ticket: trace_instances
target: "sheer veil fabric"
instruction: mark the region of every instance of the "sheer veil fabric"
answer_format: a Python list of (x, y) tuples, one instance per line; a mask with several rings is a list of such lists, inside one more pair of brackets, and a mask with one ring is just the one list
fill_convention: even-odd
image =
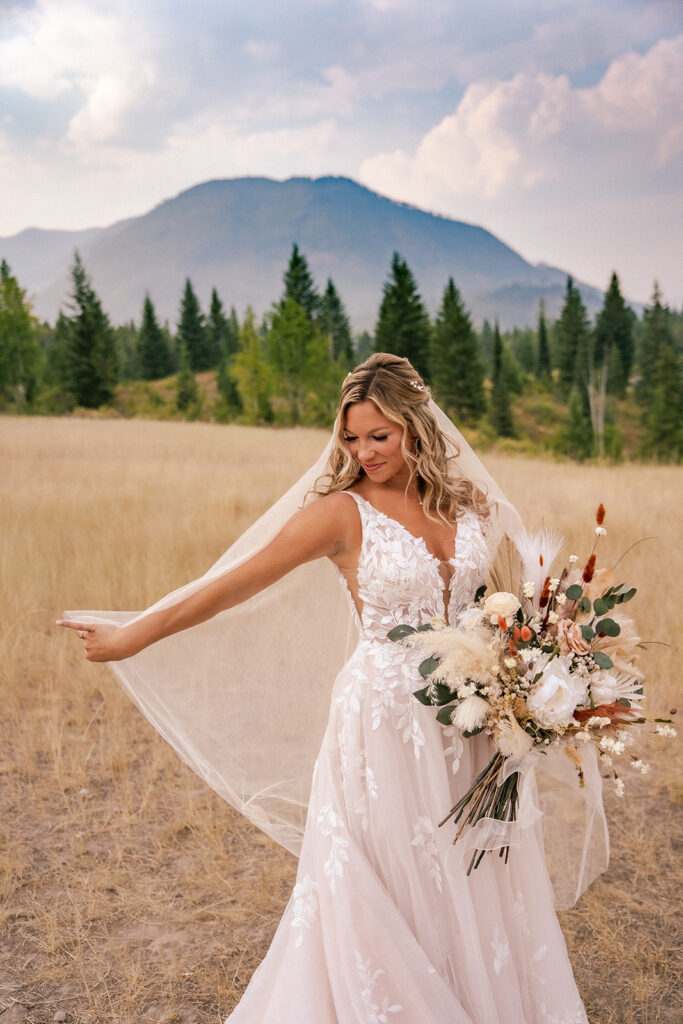
[[(356, 644), (359, 616), (333, 565), (325, 558), (302, 565), (254, 597), (204, 623), (160, 641), (125, 661), (108, 663), (111, 670), (138, 707), (187, 764), (224, 799), (297, 857), (302, 843), (313, 770), (329, 714), (330, 699), (335, 678)], [(579, 791), (575, 770), (561, 752), (552, 750), (543, 758), (533, 755), (521, 766), (525, 776), (525, 801), (520, 812), (521, 823), (533, 827), (542, 819), (548, 867), (558, 907), (568, 907), (607, 864), (608, 848), (599, 774), (594, 760), (583, 767), (587, 785)], [(268, 543), (306, 499), (316, 480), (325, 474), (334, 442), (331, 437), (319, 458), (282, 497), (249, 528), (202, 577), (169, 594), (141, 613), (69, 610), (65, 616), (85, 621), (123, 624), (176, 603), (233, 569)], [(497, 589), (517, 589), (519, 578), (511, 540), (522, 527), (520, 517), (451, 420), (431, 399), (429, 404), (452, 455), (451, 473), (470, 479), (486, 493), (493, 507), (492, 523), (487, 532), (493, 583)], [(509, 838), (496, 833), (487, 839), (493, 849)]]

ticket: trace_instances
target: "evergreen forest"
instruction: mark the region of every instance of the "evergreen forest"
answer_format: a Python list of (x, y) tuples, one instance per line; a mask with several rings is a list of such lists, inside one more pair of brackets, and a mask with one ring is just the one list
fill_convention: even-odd
[(30, 299), (5, 260), (0, 261), (0, 411), (13, 414), (84, 415), (196, 419), (247, 424), (329, 426), (333, 419), (341, 381), (350, 368), (376, 350), (407, 356), (473, 444), (483, 447), (584, 460), (644, 459), (679, 463), (682, 450), (683, 313), (670, 309), (655, 282), (650, 303), (639, 318), (625, 301), (617, 274), (613, 273), (594, 323), (589, 319), (578, 288), (569, 276), (559, 318), (549, 321), (541, 301), (535, 326), (501, 332), (496, 322), (475, 326), (455, 280), (446, 280), (437, 316), (430, 319), (413, 272), (398, 252), (393, 255), (379, 301), (374, 333), (355, 334), (334, 281), (315, 282), (305, 255), (295, 244), (283, 272), (282, 291), (265, 316), (228, 307), (215, 287), (204, 309), (189, 278), (184, 283), (175, 324), (160, 323), (151, 294), (144, 295), (139, 321), (113, 326), (78, 251), (73, 256), (70, 291), (54, 324), (37, 321)]

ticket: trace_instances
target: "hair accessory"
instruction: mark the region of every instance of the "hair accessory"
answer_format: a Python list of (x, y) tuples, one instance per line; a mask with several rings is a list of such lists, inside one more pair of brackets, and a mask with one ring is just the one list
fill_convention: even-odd
[(426, 387), (417, 380), (410, 380), (410, 386), (417, 390), (422, 392), (426, 391)]

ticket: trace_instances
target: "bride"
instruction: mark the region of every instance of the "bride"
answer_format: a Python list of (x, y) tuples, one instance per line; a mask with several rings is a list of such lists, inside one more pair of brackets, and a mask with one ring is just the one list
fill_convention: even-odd
[(501, 540), (519, 527), (518, 517), (406, 359), (376, 353), (346, 377), (331, 441), (316, 464), (203, 576), (142, 613), (69, 612), (59, 624), (78, 631), (88, 660), (107, 662), (139, 706), (188, 763), (249, 818), (300, 857), (296, 885), (267, 955), (229, 1021), (234, 1024), (581, 1024), (586, 1021), (553, 905), (553, 891), (537, 826), (528, 827), (507, 862), (491, 853), (469, 877), (448, 828), (437, 825), (489, 759), (489, 740), (483, 734), (465, 741), (455, 726), (444, 729), (414, 697), (421, 655), (386, 638), (396, 624), (424, 625), (437, 616), (453, 623), (491, 571)]

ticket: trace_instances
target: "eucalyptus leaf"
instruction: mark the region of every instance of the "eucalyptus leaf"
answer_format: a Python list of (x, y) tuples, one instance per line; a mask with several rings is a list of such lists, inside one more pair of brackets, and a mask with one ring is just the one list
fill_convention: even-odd
[(387, 635), (389, 640), (398, 641), (416, 632), (415, 628), (406, 624), (401, 624), (389, 631)]
[(592, 654), (594, 662), (602, 669), (608, 669), (613, 667), (613, 661), (608, 655), (601, 651), (597, 651)]
[(426, 632), (433, 631), (434, 627), (431, 623), (426, 623), (417, 627), (417, 632)]
[(593, 639), (595, 635), (595, 633), (591, 626), (585, 624), (580, 627), (582, 635), (584, 640), (589, 641)]
[(423, 705), (430, 706), (434, 705), (432, 699), (428, 694), (429, 686), (424, 688), (413, 692), (413, 696)]
[(584, 596), (580, 602), (579, 607), (583, 612), (589, 613), (591, 610), (591, 602), (588, 597)]
[(463, 731), (463, 738), (470, 738), (479, 734), (484, 730), (484, 726), (483, 726), (471, 731)]
[(602, 633), (604, 636), (615, 637), (619, 635), (621, 631), (621, 628), (617, 622), (610, 618), (603, 618), (596, 623), (595, 628), (595, 632), (598, 634)]
[(596, 615), (605, 615), (610, 608), (608, 602), (605, 598), (605, 595), (602, 596), (604, 597), (595, 599), (593, 607)]
[(583, 588), (578, 584), (573, 584), (567, 588), (566, 595), (568, 600), (577, 601), (582, 597), (583, 593)]
[(638, 589), (633, 587), (622, 593), (617, 594), (617, 602), (621, 604), (630, 601), (635, 595)]
[(437, 721), (442, 725), (449, 726), (452, 724), (451, 717), (457, 707), (453, 705), (448, 705), (450, 706), (441, 707), (436, 716)]
[(421, 676), (425, 679), (437, 669), (440, 663), (439, 659), (432, 656), (420, 663), (418, 670)]

